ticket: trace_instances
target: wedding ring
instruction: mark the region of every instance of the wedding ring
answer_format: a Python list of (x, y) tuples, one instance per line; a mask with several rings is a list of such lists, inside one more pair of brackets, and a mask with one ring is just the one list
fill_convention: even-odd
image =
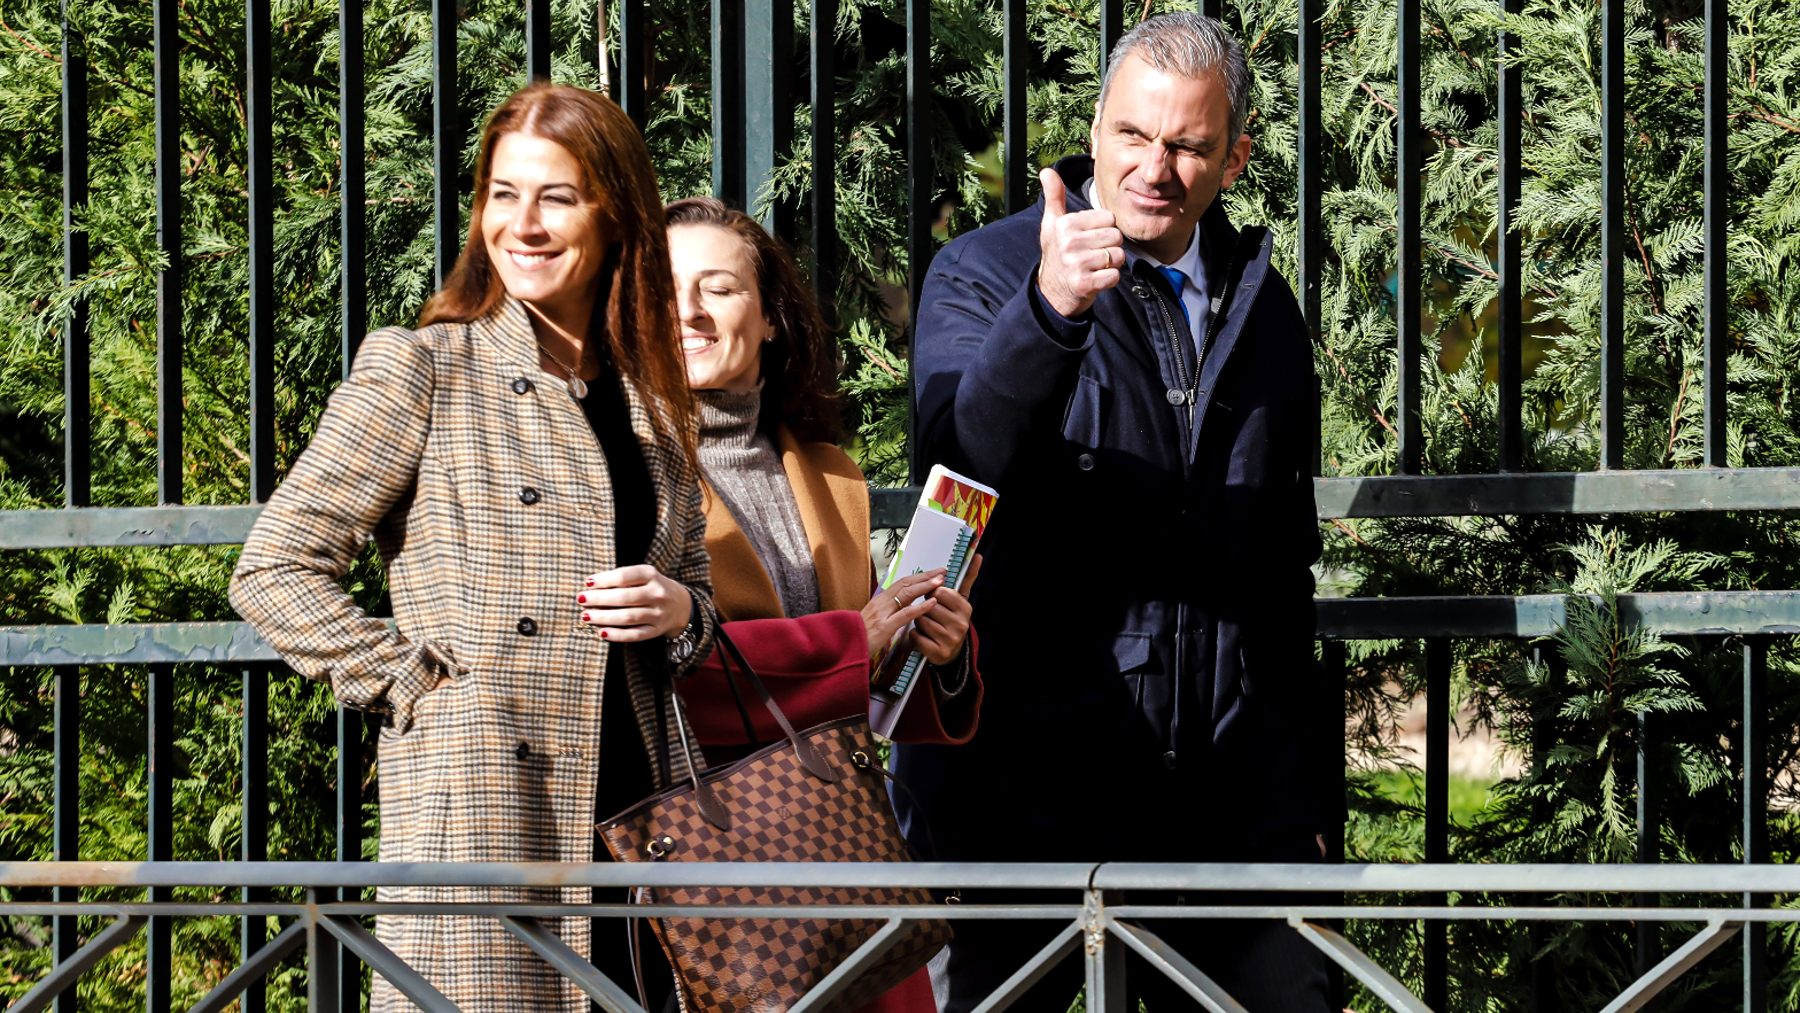
[(904, 604), (897, 595), (893, 595), (893, 601), (895, 602), (897, 610), (905, 608)]

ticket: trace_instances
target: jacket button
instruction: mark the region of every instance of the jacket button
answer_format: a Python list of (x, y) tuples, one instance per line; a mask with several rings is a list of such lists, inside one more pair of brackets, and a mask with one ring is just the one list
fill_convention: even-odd
[(533, 487), (526, 486), (521, 489), (518, 497), (521, 503), (525, 505), (533, 505), (539, 502), (540, 496), (539, 492)]
[(1187, 402), (1187, 394), (1185, 390), (1174, 388), (1168, 388), (1165, 394), (1165, 399), (1172, 405), (1179, 406)]
[(1177, 754), (1175, 750), (1170, 750), (1164, 753), (1163, 758), (1166, 767), (1171, 770), (1177, 769)]
[(520, 741), (516, 746), (514, 751), (516, 758), (520, 761), (524, 761), (530, 756), (530, 748), (528, 743), (524, 741)]
[(516, 626), (518, 633), (524, 636), (533, 636), (537, 631), (537, 625), (534, 619), (530, 617), (523, 617), (518, 620)]
[(520, 377), (511, 382), (511, 388), (515, 394), (522, 395), (529, 393), (533, 388), (533, 384), (528, 378)]
[(1092, 454), (1083, 452), (1079, 455), (1076, 462), (1079, 469), (1083, 471), (1091, 471), (1095, 466), (1095, 460)]

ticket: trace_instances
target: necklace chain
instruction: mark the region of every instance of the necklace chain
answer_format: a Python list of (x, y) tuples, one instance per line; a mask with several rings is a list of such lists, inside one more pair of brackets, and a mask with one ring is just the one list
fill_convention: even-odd
[(539, 347), (546, 357), (567, 372), (569, 386), (571, 391), (577, 399), (585, 398), (587, 391), (587, 384), (578, 376), (578, 370), (571, 367), (546, 347), (540, 343)]

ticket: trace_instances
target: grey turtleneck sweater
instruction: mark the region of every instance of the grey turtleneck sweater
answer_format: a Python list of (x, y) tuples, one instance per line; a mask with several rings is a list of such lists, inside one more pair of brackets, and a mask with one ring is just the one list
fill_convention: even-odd
[(789, 482), (773, 440), (758, 427), (762, 388), (760, 382), (754, 390), (738, 393), (711, 390), (696, 391), (700, 425), (699, 458), (709, 486), (725, 502), (775, 586), (787, 617), (809, 616), (820, 610), (818, 583), (807, 535)]

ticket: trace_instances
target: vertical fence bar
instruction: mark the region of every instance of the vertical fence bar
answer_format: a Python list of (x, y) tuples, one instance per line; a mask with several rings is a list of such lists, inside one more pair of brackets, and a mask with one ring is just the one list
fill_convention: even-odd
[(183, 348), (181, 328), (181, 280), (182, 276), (180, 183), (182, 174), (179, 86), (178, 0), (155, 0), (153, 18), (155, 195), (158, 248), (168, 263), (157, 275), (157, 470), (159, 502), (176, 505), (183, 500)]
[(273, 88), (270, 3), (266, 0), (246, 0), (246, 60), (249, 311), (248, 321), (250, 501), (258, 504), (267, 500), (275, 487), (274, 313), (276, 308), (273, 275), (273, 216), (274, 202), (271, 95)]
[[(152, 862), (173, 860), (173, 786), (174, 744), (176, 737), (174, 699), (176, 689), (174, 669), (168, 666), (157, 666), (148, 670), (147, 717), (148, 814), (147, 825), (147, 859)], [(172, 976), (172, 919), (167, 916), (151, 916), (147, 922), (146, 1005), (148, 1013), (170, 1013)], [(152, 887), (148, 893), (152, 902), (173, 900), (173, 890), (167, 887)]]
[(767, 209), (760, 219), (770, 232), (785, 239), (792, 239), (793, 225), (792, 207), (786, 202), (775, 202), (772, 187), (775, 170), (792, 145), (794, 110), (792, 83), (793, 63), (793, 0), (747, 0), (744, 9), (746, 161), (746, 187), (751, 205)]
[[(363, 11), (359, 3), (340, 4), (340, 133), (343, 156), (343, 200), (340, 223), (342, 374), (348, 378), (366, 329), (365, 216)], [(337, 707), (338, 771), (337, 797), (338, 821), (337, 861), (354, 861), (360, 859), (360, 793), (361, 713)], [(436, 110), (439, 148), (436, 206), (440, 230), (448, 222), (452, 238), (459, 220), (457, 193), (459, 143), (454, 142), (454, 101)], [(361, 1005), (361, 979), (358, 960), (346, 946), (341, 949), (335, 968), (340, 1006), (358, 1010)], [(455, 13), (453, 4), (445, 14), (453, 20), (433, 27), (440, 59), (445, 37), (451, 47), (450, 94), (454, 95)], [(452, 258), (439, 263), (440, 280), (454, 262), (455, 249), (445, 249), (446, 232), (438, 233), (439, 256)], [(360, 899), (356, 888), (341, 890), (342, 900)], [(450, 29), (437, 35), (439, 26)]]
[(813, 281), (815, 292), (828, 319), (834, 327), (838, 319), (835, 310), (838, 273), (837, 256), (838, 234), (836, 223), (835, 62), (835, 27), (838, 11), (837, 0), (811, 0), (812, 37), (810, 57), (813, 181), (811, 196), (811, 245), (813, 253)]
[[(1424, 658), (1427, 708), (1426, 731), (1425, 857), (1427, 863), (1449, 862), (1448, 750), (1451, 727), (1450, 693), (1452, 660), (1450, 641), (1442, 639), (1429, 639), (1424, 642)], [(1448, 1009), (1448, 924), (1442, 921), (1424, 923), (1424, 1000), (1432, 1009)], [(1433, 894), (1421, 902), (1441, 906), (1449, 901), (1446, 894)]]
[[(56, 669), (53, 709), (53, 855), (56, 861), (79, 861), (80, 788), (80, 668), (69, 666)], [(53, 959), (59, 964), (72, 958), (80, 947), (78, 919), (71, 915), (55, 917), (53, 924)], [(56, 997), (56, 1013), (76, 1013), (76, 989), (69, 988)], [(79, 888), (59, 885), (54, 891), (53, 898), (56, 903), (75, 903), (79, 901)]]
[(735, 207), (746, 207), (748, 197), (745, 176), (745, 78), (743, 49), (744, 23), (743, 0), (711, 0), (712, 29), (712, 110), (713, 189), (715, 197)]
[[(1534, 1013), (1547, 1013), (1558, 1010), (1555, 988), (1555, 960), (1548, 956), (1537, 956), (1543, 949), (1553, 927), (1541, 922), (1532, 922), (1529, 928), (1531, 950), (1534, 955), (1530, 967), (1530, 1010)], [(1531, 736), (1531, 764), (1534, 775), (1541, 774), (1547, 765), (1550, 752), (1557, 740), (1556, 707), (1547, 707), (1534, 714)], [(1548, 668), (1548, 699), (1558, 701), (1562, 699), (1561, 689), (1566, 675), (1566, 663), (1559, 653), (1540, 645), (1532, 648), (1533, 661)], [(1537, 895), (1527, 898), (1527, 902), (1535, 901), (1547, 905), (1554, 903), (1553, 895)], [(1534, 814), (1534, 818), (1539, 818), (1544, 814)]]
[[(649, 52), (647, 0), (620, 0), (619, 81), (619, 105), (641, 129), (648, 121), (648, 101), (646, 87)], [(741, 36), (733, 36), (733, 40), (741, 40)]]
[(1726, 242), (1729, 213), (1728, 137), (1730, 124), (1727, 111), (1729, 25), (1727, 15), (1727, 0), (1708, 0), (1705, 17), (1704, 156), (1704, 430), (1704, 461), (1709, 467), (1727, 467), (1727, 362), (1730, 348), (1728, 267)]
[(1602, 34), (1602, 221), (1600, 233), (1602, 252), (1601, 452), (1599, 465), (1604, 469), (1624, 468), (1624, 216), (1626, 178), (1624, 125), (1626, 97), (1624, 91), (1625, 35), (1624, 0), (1604, 0), (1604, 20)]
[[(84, 47), (78, 42), (68, 18), (68, 0), (62, 6), (62, 79), (61, 118), (64, 183), (63, 197), (64, 285), (72, 286), (90, 269), (87, 232), (77, 226), (76, 215), (88, 200), (87, 76)], [(78, 507), (91, 504), (91, 434), (89, 314), (84, 300), (74, 302), (64, 330), (64, 466), (65, 506)], [(53, 726), (53, 856), (58, 862), (79, 860), (80, 670), (74, 667), (56, 669)], [(58, 964), (73, 957), (80, 947), (78, 919), (61, 915), (53, 920), (53, 958)], [(75, 1013), (78, 1004), (74, 988), (56, 997), (56, 1013)], [(53, 898), (57, 903), (77, 903), (80, 889), (65, 886), (54, 889)]]
[(340, 324), (342, 375), (348, 377), (356, 351), (365, 332), (367, 298), (364, 250), (366, 186), (364, 151), (365, 128), (363, 61), (363, 5), (343, 2), (340, 6), (339, 123), (341, 161), (340, 252)]
[[(1524, 314), (1522, 237), (1516, 231), (1516, 216), (1521, 193), (1521, 169), (1523, 108), (1521, 70), (1506, 62), (1519, 53), (1519, 40), (1513, 32), (1501, 31), (1498, 40), (1501, 61), (1498, 73), (1498, 186), (1497, 235), (1499, 279), (1498, 306), (1498, 348), (1499, 466), (1502, 471), (1521, 470), (1524, 460), (1523, 403), (1522, 399)], [(1523, 0), (1504, 0), (1504, 13), (1519, 15)]]
[[(1298, 149), (1297, 207), (1298, 219), (1299, 298), (1307, 331), (1314, 342), (1323, 343), (1321, 291), (1324, 250), (1322, 219), (1322, 191), (1325, 184), (1325, 158), (1322, 122), (1322, 0), (1300, 0), (1298, 34)], [(1315, 477), (1324, 473), (1323, 433), (1314, 431), (1315, 446), (1309, 455)], [(1322, 402), (1324, 383), (1320, 380), (1314, 395)]]
[(1422, 352), (1422, 286), (1421, 207), (1423, 191), (1423, 139), (1421, 125), (1420, 0), (1399, 0), (1398, 20), (1397, 111), (1397, 321), (1398, 391), (1395, 422), (1398, 432), (1398, 471), (1403, 474), (1418, 474), (1423, 466), (1420, 360)]
[(435, 275), (436, 287), (442, 287), (460, 251), (460, 232), (459, 187), (461, 140), (457, 85), (457, 0), (432, 0), (433, 78), (433, 160), (435, 180), (434, 211)]
[(1029, 205), (1028, 182), (1033, 176), (1028, 160), (1028, 103), (1027, 90), (1030, 68), (1031, 50), (1027, 33), (1026, 0), (1003, 0), (1003, 58), (1002, 157), (1004, 211), (1009, 215), (1022, 211)]
[[(340, 706), (337, 711), (336, 814), (336, 862), (361, 862), (362, 818), (361, 763), (364, 739), (363, 714)], [(361, 976), (358, 958), (344, 945), (339, 954), (336, 969), (338, 975), (337, 992), (341, 1008), (355, 1010), (361, 1008)], [(345, 901), (361, 900), (361, 891), (353, 886), (337, 890), (338, 899)]]
[[(76, 215), (87, 204), (89, 175), (87, 105), (88, 93), (85, 51), (68, 19), (68, 0), (63, 0), (61, 57), (63, 66), (61, 108), (63, 172), (63, 281), (70, 288), (89, 270), (89, 245), (86, 230), (76, 224)], [(91, 505), (91, 410), (89, 314), (85, 299), (73, 302), (64, 332), (64, 459), (65, 505), (71, 507)]]
[(908, 173), (908, 230), (907, 235), (909, 306), (907, 335), (908, 389), (907, 442), (912, 482), (918, 482), (922, 464), (917, 460), (917, 432), (916, 400), (911, 394), (917, 317), (922, 289), (933, 253), (932, 225), (936, 217), (935, 176), (931, 144), (932, 92), (930, 62), (931, 45), (930, 0), (906, 0), (907, 26), (906, 122)]
[[(1656, 864), (1659, 860), (1660, 821), (1656, 803), (1653, 769), (1655, 755), (1652, 739), (1653, 725), (1647, 713), (1639, 713), (1638, 721), (1636, 832), (1637, 836), (1636, 861), (1641, 864)], [(1640, 921), (1636, 923), (1634, 950), (1636, 975), (1643, 977), (1662, 959), (1658, 922)], [(1658, 895), (1651, 893), (1634, 894), (1633, 902), (1640, 907), (1655, 907), (1658, 903)]]
[(526, 28), (525, 32), (528, 80), (533, 81), (548, 81), (552, 78), (551, 61), (552, 29), (550, 0), (526, 0)]
[[(1769, 738), (1767, 714), (1767, 642), (1760, 638), (1747, 638), (1743, 645), (1743, 706), (1741, 755), (1743, 808), (1742, 860), (1747, 866), (1769, 862), (1768, 831), (1768, 802), (1770, 786), (1768, 772)], [(1768, 1009), (1767, 923), (1752, 922), (1745, 924), (1743, 940), (1743, 1008), (1746, 1013)], [(1769, 896), (1747, 893), (1742, 896), (1745, 909), (1769, 902)]]
[[(240, 858), (246, 862), (258, 862), (267, 860), (268, 820), (268, 674), (264, 668), (245, 668), (241, 675), (242, 712), (241, 755), (242, 804)], [(245, 915), (240, 920), (240, 961), (246, 961), (267, 942), (266, 921), (262, 915)], [(263, 1013), (266, 1005), (266, 980), (260, 978), (248, 986), (241, 999), (240, 1013)], [(268, 899), (269, 890), (245, 887), (239, 892), (243, 903), (254, 903)]]
[(1103, 79), (1108, 68), (1113, 48), (1123, 33), (1123, 9), (1122, 0), (1100, 0), (1100, 28), (1098, 68)]
[[(1329, 727), (1321, 729), (1339, 761), (1333, 767), (1338, 804), (1343, 805), (1347, 794), (1346, 772), (1347, 735), (1342, 704), (1348, 676), (1347, 647), (1342, 640), (1325, 640), (1320, 643), (1320, 663), (1323, 697)], [(1343, 820), (1331, 818), (1325, 836), (1325, 862), (1341, 865), (1346, 859), (1346, 829)], [(1343, 970), (1334, 963), (1328, 969), (1330, 994), (1335, 1008), (1346, 1008), (1349, 1002)], [(1338, 893), (1320, 899), (1326, 903), (1340, 906), (1344, 901), (1343, 893)], [(1332, 919), (1327, 925), (1341, 933), (1343, 927), (1341, 919)]]

